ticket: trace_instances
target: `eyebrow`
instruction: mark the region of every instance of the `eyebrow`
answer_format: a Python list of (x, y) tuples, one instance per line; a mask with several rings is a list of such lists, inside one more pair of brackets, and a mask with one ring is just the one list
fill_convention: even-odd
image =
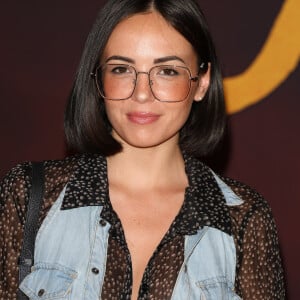
[(120, 60), (124, 61), (128, 63), (132, 63), (132, 64), (136, 62), (132, 59), (127, 57), (116, 55), (114, 55), (106, 59), (105, 63), (106, 63), (112, 60)]
[[(185, 61), (181, 58), (177, 56), (165, 56), (167, 57), (163, 57), (154, 59), (154, 64), (164, 63), (167, 62), (176, 60), (181, 62), (185, 64)], [(114, 55), (106, 59), (105, 63), (106, 63), (112, 60), (120, 60), (125, 62), (134, 64), (135, 62), (134, 60), (128, 57), (116, 55)]]
[(170, 61), (177, 60), (183, 63), (185, 63), (185, 61), (181, 58), (177, 56), (167, 56), (165, 57), (154, 59), (154, 62), (155, 64), (168, 62)]

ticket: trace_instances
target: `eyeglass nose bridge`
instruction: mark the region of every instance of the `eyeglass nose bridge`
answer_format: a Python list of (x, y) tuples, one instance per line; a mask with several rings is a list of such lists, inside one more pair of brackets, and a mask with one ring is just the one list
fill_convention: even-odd
[(134, 81), (133, 80), (134, 86), (134, 87), (132, 91), (131, 96), (136, 92), (138, 77), (139, 74), (143, 74), (147, 75), (148, 79), (148, 82), (151, 93), (154, 97), (155, 98), (156, 98), (154, 93), (152, 89), (153, 84), (153, 80), (150, 79), (150, 74), (151, 70), (147, 72), (145, 71), (138, 71), (134, 69), (136, 75)]
[(149, 85), (150, 91), (154, 98), (156, 99), (156, 97), (152, 89), (153, 84), (153, 80), (150, 79), (150, 76), (151, 70), (147, 72), (145, 71), (138, 71), (134, 69), (135, 71), (136, 76), (135, 77), (134, 82), (134, 86), (131, 96), (136, 92), (138, 77), (139, 74), (142, 74), (147, 75), (148, 79), (148, 83)]
[[(148, 76), (148, 82), (150, 86), (150, 89), (153, 84), (153, 80), (150, 79), (150, 76), (151, 70), (147, 72), (145, 71), (137, 71), (135, 70), (136, 75), (135, 82), (135, 87), (136, 87), (138, 76), (140, 74), (144, 74)], [(152, 88), (151, 91), (153, 94)], [(133, 89), (135, 90), (135, 88)]]

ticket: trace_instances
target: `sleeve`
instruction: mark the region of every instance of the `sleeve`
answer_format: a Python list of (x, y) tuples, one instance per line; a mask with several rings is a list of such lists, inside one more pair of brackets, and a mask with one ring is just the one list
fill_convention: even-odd
[(253, 300), (257, 299), (264, 300), (285, 300), (284, 274), (281, 259), (276, 227), (271, 211), (267, 203), (262, 198), (260, 201), (256, 201), (245, 214), (240, 227), (239, 234), (239, 249), (240, 253), (238, 257), (237, 274), (236, 288), (243, 300)]
[(25, 208), (28, 202), (28, 196), (30, 180), (28, 175), (29, 163), (25, 163), (19, 165), (12, 169), (4, 179), (0, 182), (0, 299), (12, 300), (16, 298), (16, 294), (18, 287), (18, 256), (19, 258), (22, 243), (25, 214), (26, 209)]

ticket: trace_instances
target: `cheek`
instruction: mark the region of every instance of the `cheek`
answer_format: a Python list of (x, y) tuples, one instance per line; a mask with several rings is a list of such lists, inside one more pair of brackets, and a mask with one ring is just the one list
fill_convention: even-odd
[(121, 125), (122, 127), (122, 122), (118, 116), (119, 114), (119, 110), (112, 105), (108, 104), (110, 105), (105, 104), (105, 109), (107, 118), (109, 122), (111, 129), (115, 130), (116, 128), (120, 128)]
[(182, 105), (175, 110), (173, 111), (172, 118), (174, 123), (181, 127), (182, 127), (187, 120), (190, 114), (192, 106), (193, 101), (189, 99), (187, 99), (186, 102), (184, 102), (180, 103), (185, 105)]
[(120, 104), (122, 103), (117, 103), (107, 100), (105, 100), (105, 108), (106, 114), (108, 118), (108, 119), (113, 126), (114, 121), (117, 120), (119, 115), (121, 115), (120, 105), (116, 105), (116, 104)]

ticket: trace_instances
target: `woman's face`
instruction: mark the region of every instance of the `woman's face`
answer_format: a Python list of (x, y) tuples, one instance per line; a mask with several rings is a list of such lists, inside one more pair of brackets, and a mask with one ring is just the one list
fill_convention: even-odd
[[(112, 134), (124, 147), (129, 146), (144, 148), (154, 147), (160, 145), (178, 145), (179, 132), (189, 116), (193, 101), (201, 101), (209, 85), (209, 71), (198, 80), (200, 81), (192, 82), (190, 92), (183, 102), (161, 102), (155, 99), (151, 91), (147, 74), (141, 73), (137, 76), (137, 80), (134, 92), (128, 100), (104, 100), (108, 118), (113, 128)], [(108, 41), (101, 58), (101, 64), (128, 64), (134, 67), (138, 72), (148, 72), (153, 66), (164, 65), (172, 65), (189, 68), (192, 76), (196, 76), (198, 71), (197, 56), (191, 44), (156, 12), (151, 12), (135, 15), (119, 23), (113, 31)], [(173, 94), (170, 89), (166, 94)], [(166, 91), (159, 91), (163, 95)], [(126, 82), (124, 89), (128, 88)], [(133, 83), (128, 82), (128, 86)]]

